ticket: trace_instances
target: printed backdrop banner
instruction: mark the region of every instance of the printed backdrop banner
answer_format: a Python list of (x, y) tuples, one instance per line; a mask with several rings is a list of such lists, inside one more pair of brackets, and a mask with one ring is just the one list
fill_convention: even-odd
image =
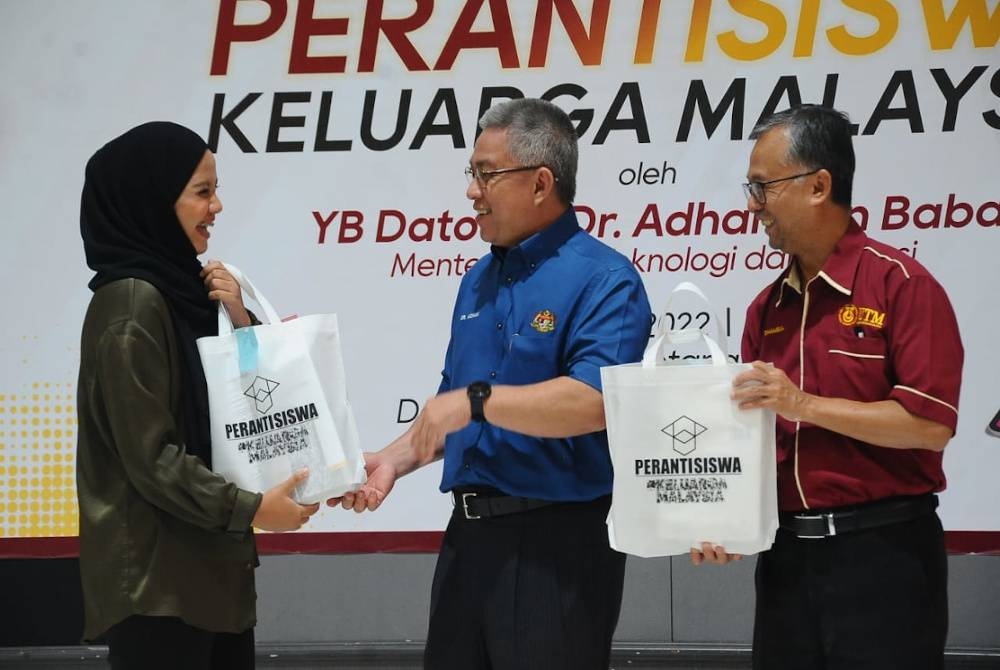
[[(403, 431), (438, 385), (453, 297), (463, 274), (483, 252), (462, 173), (476, 138), (476, 119), (492, 103), (518, 96), (542, 96), (565, 108), (578, 127), (581, 150), (577, 211), (588, 231), (632, 259), (656, 305), (682, 280), (696, 281), (720, 305), (730, 351), (737, 352), (748, 301), (787, 263), (784, 254), (770, 249), (741, 192), (752, 142), (747, 137), (759, 117), (798, 101), (829, 103), (849, 113), (856, 126), (855, 216), (874, 237), (905, 250), (930, 269), (945, 286), (958, 314), (967, 355), (958, 432), (944, 454), (949, 485), (940, 506), (953, 550), (1000, 550), (1000, 440), (984, 431), (1000, 407), (996, 330), (1000, 322), (991, 289), (1000, 283), (996, 254), (1000, 216), (1000, 9), (996, 0), (764, 1), (662, 0), (406, 0), (177, 0), (141, 3), (103, 0), (86, 3), (4, 3), (0, 10), (0, 187), (5, 207), (0, 268), (7, 315), (0, 328), (0, 552), (6, 555), (71, 552), (77, 528), (74, 484), (75, 392), (81, 321), (90, 295), (77, 221), (85, 161), (105, 142), (138, 123), (159, 119), (181, 122), (202, 134), (216, 151), (224, 209), (214, 228), (208, 258), (228, 259), (251, 274), (283, 315), (338, 313), (350, 395), (365, 450), (377, 450)], [(351, 551), (434, 549), (450, 512), (450, 500), (437, 491), (441, 468), (431, 466), (401, 480), (379, 513), (362, 515), (325, 509), (300, 533), (261, 540), (270, 550)], [(664, 318), (679, 329), (708, 319), (703, 309), (676, 301)]]

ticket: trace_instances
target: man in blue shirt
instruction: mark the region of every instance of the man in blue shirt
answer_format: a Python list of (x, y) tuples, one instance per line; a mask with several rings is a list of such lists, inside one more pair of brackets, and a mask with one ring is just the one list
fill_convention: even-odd
[(481, 132), (466, 171), (481, 237), (492, 246), (463, 279), (454, 308), (450, 339), (438, 395), (429, 400), (409, 430), (380, 452), (366, 455), (369, 478), (364, 489), (343, 497), (343, 506), (359, 511), (378, 508), (399, 477), (444, 456), (441, 491), (454, 493), (455, 511), (447, 529), (434, 578), (425, 665), (430, 670), (606, 669), (621, 603), (625, 557), (609, 548), (606, 527), (612, 481), (599, 368), (639, 360), (649, 337), (651, 310), (640, 278), (628, 259), (580, 229), (573, 208), (578, 154), (576, 132), (567, 114), (551, 103), (535, 99), (520, 99), (496, 105), (480, 119)]

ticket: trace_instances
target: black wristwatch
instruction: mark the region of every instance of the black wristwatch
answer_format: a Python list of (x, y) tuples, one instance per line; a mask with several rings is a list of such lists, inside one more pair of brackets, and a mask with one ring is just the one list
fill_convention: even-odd
[(467, 394), (470, 401), (472, 420), (478, 422), (482, 423), (486, 421), (484, 414), (484, 402), (490, 397), (492, 389), (491, 385), (487, 382), (483, 381), (475, 381), (468, 385), (467, 390)]

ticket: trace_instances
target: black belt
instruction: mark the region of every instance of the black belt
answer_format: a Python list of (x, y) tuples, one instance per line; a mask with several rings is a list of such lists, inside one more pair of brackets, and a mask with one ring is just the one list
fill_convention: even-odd
[(856, 506), (836, 508), (825, 510), (807, 510), (800, 512), (780, 512), (779, 517), (779, 524), (781, 528), (791, 532), (800, 538), (823, 538), (908, 521), (934, 512), (938, 504), (937, 495), (928, 494), (923, 496), (892, 498)]
[(455, 506), (454, 515), (469, 520), (507, 515), (528, 511), (555, 504), (560, 501), (545, 500), (505, 495), (501, 492), (490, 490), (477, 490), (457, 489), (452, 492)]

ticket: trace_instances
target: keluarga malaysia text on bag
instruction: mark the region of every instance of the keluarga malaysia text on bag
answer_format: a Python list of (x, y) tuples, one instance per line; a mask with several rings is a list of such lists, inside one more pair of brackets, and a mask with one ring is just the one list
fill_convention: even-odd
[[(641, 363), (604, 367), (601, 371), (608, 435), (614, 471), (613, 497), (608, 522), (610, 545), (623, 552), (645, 557), (685, 554), (707, 541), (732, 553), (752, 554), (770, 548), (778, 526), (777, 509), (774, 412), (760, 410), (740, 410), (731, 397), (733, 377), (751, 365), (730, 362), (717, 316), (713, 315), (717, 329), (717, 341), (700, 330), (669, 331), (662, 326), (647, 348)], [(710, 364), (665, 364), (662, 351), (665, 344), (703, 341), (712, 355)], [(687, 290), (708, 301), (695, 285), (683, 281), (670, 295)]]
[(207, 381), (211, 427), (213, 470), (245, 489), (262, 492), (286, 479), (299, 468), (309, 467), (309, 478), (295, 489), (294, 498), (302, 503), (318, 502), (358, 488), (366, 479), (360, 440), (347, 396), (338, 322), (335, 314), (309, 315), (282, 322), (271, 305), (236, 267), (225, 265), (240, 285), (244, 295), (260, 306), (267, 323), (234, 330), (223, 304), (219, 305), (219, 336), (199, 338), (197, 343)]

